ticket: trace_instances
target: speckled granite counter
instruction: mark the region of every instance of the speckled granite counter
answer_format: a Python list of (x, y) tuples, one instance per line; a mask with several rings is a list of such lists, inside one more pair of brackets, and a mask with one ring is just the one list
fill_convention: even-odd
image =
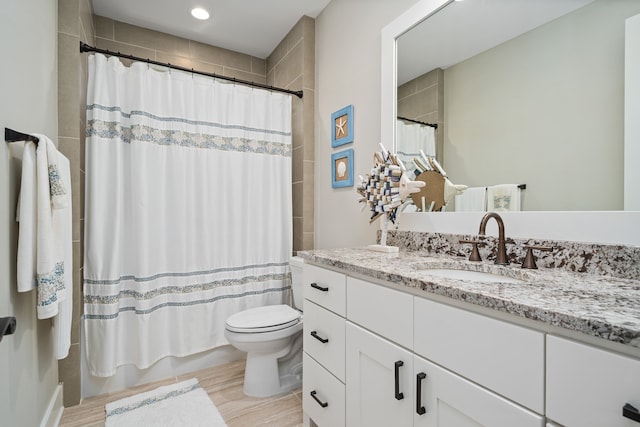
[[(364, 248), (346, 248), (341, 249), (302, 251), (297, 253), (307, 262), (321, 266), (333, 267), (375, 279), (391, 282), (431, 294), (439, 295), (533, 320), (640, 349), (640, 281), (585, 273), (574, 273), (557, 269), (523, 270), (517, 265), (502, 267), (486, 261), (478, 263), (444, 256), (426, 256), (418, 252), (401, 251), (399, 255), (391, 255), (374, 252)], [(438, 277), (429, 274), (429, 269), (462, 269), (487, 272), (522, 280), (522, 283), (488, 282), (462, 280)]]

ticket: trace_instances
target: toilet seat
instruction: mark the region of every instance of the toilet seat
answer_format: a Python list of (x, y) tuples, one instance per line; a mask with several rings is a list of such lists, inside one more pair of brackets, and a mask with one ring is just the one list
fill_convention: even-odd
[(299, 312), (287, 305), (282, 304), (280, 305), (275, 305), (252, 308), (235, 314), (229, 317), (226, 322), (226, 328), (228, 331), (242, 333), (262, 333), (275, 331), (285, 329), (298, 324), (301, 320), (301, 316)]

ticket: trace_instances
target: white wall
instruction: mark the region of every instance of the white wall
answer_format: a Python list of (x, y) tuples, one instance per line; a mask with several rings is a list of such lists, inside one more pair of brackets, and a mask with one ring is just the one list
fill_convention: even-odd
[[(8, 426), (36, 426), (52, 422), (50, 404), (56, 401), (59, 406), (58, 365), (53, 356), (51, 326), (50, 320), (36, 320), (34, 292), (19, 295), (16, 291), (16, 249), (17, 237), (15, 211), (19, 182), (21, 143), (8, 145), (1, 141), (0, 146), (0, 317), (13, 316), (17, 317), (17, 332), (13, 335), (4, 337), (0, 345), (0, 424)], [(0, 73), (0, 125), (20, 131), (44, 133), (54, 138), (57, 134), (57, 2), (37, 0), (8, 0), (3, 2), (0, 12), (0, 55), (2, 62)]]
[[(357, 202), (358, 196), (354, 186), (335, 190), (331, 186), (331, 154), (349, 148), (354, 148), (354, 172), (356, 185), (359, 175), (364, 175), (371, 170), (373, 152), (379, 149), (378, 145), (381, 141), (390, 149), (393, 142), (380, 140), (381, 49), (380, 40), (381, 29), (418, 0), (333, 0), (316, 19), (316, 49), (315, 182), (315, 248), (323, 248), (357, 246), (374, 243), (379, 221), (369, 225), (369, 212), (360, 212), (361, 205)], [(331, 149), (331, 113), (350, 104), (354, 105), (354, 143)]]
[(600, 0), (486, 52), (445, 70), (445, 123), (444, 166), (453, 182), (473, 186), (481, 186), (505, 183), (528, 184), (523, 196), (523, 210), (623, 210), (624, 22), (625, 18), (640, 11), (640, 2)]
[(638, 191), (638, 183), (640, 183), (640, 169), (638, 165), (640, 158), (640, 120), (636, 119), (640, 116), (640, 71), (640, 14), (626, 20), (625, 30), (625, 124), (624, 179), (625, 183), (624, 196), (624, 210), (640, 210), (640, 191)]

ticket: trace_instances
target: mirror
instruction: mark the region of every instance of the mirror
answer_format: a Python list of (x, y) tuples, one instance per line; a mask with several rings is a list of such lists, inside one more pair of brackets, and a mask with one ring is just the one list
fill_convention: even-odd
[[(480, 188), (500, 184), (524, 184), (527, 189), (521, 191), (522, 210), (548, 211), (587, 210), (621, 210), (624, 206), (624, 194), (640, 192), (638, 179), (625, 190), (624, 152), (625, 148), (625, 20), (640, 13), (640, 2), (633, 0), (469, 0), (462, 1), (422, 0), (382, 30), (382, 103), (382, 137), (395, 139), (396, 116), (437, 124), (436, 157), (452, 182)], [(403, 141), (396, 140), (395, 151), (403, 151)]]

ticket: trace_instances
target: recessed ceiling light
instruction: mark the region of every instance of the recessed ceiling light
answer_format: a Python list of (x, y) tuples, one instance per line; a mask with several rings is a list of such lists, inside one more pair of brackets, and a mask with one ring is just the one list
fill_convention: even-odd
[(209, 14), (205, 9), (201, 8), (193, 8), (191, 12), (192, 16), (200, 20), (205, 20), (209, 19)]

